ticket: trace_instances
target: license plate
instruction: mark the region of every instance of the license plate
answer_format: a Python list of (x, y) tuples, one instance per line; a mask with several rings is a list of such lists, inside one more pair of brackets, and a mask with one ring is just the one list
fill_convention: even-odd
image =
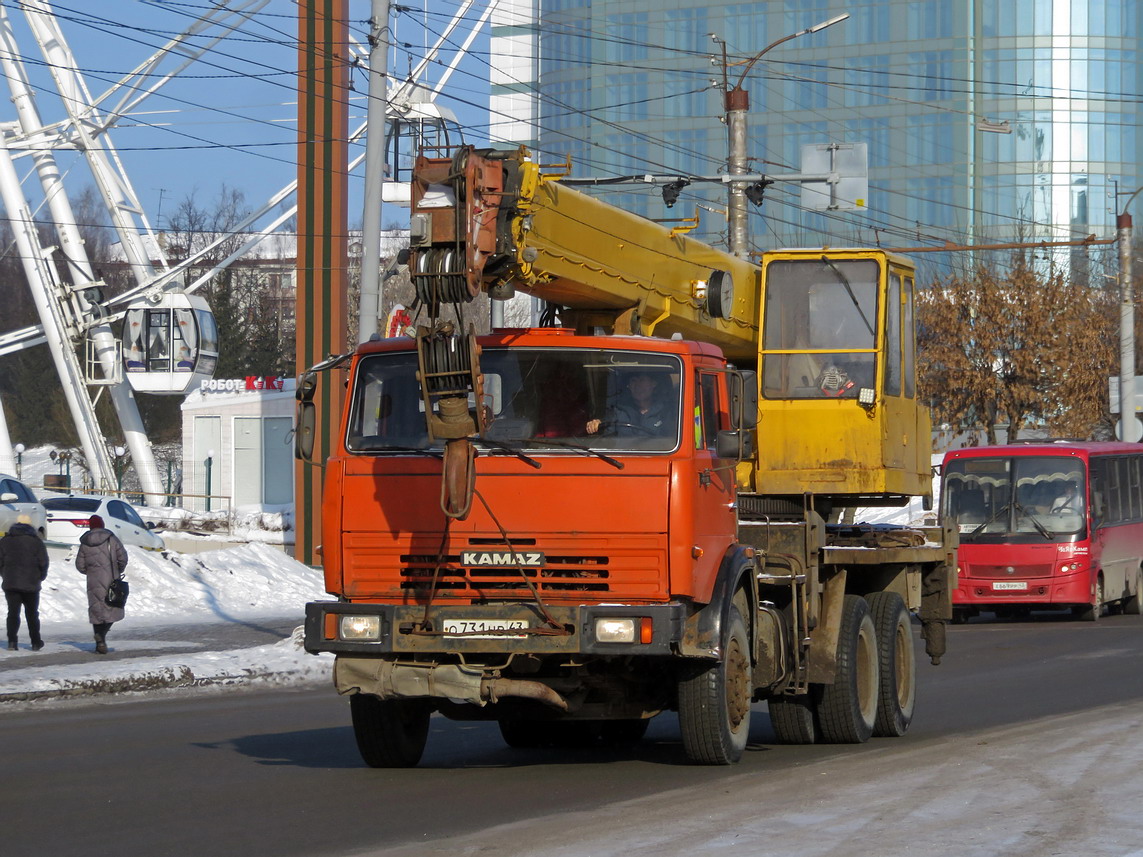
[(998, 591), (1027, 590), (1028, 586), (1027, 582), (1023, 581), (994, 581), (992, 584), (992, 590)]
[(528, 624), (526, 620), (521, 619), (505, 620), (469, 620), (447, 619), (443, 621), (444, 637), (463, 637), (467, 639), (522, 639), (527, 635), (519, 634), (489, 633), (495, 631), (503, 631), (527, 628)]

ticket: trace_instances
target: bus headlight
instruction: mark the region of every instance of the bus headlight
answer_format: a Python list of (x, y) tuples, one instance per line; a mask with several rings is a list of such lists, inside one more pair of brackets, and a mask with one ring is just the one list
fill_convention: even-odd
[(356, 616), (352, 615), (342, 615), (340, 621), (340, 638), (344, 640), (380, 640), (380, 617), (375, 615)]

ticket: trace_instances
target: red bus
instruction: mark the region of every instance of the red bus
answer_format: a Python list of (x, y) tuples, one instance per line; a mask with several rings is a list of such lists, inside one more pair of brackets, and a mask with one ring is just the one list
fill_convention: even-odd
[(945, 454), (942, 471), (941, 509), (945, 520), (954, 522), (959, 530), (958, 585), (953, 594), (954, 623), (988, 610), (1000, 617), (1025, 615), (1034, 609), (1070, 608), (1075, 616), (1094, 622), (1107, 610), (1139, 615), (1143, 606), (1143, 445), (1123, 443), (1051, 440), (961, 449)]

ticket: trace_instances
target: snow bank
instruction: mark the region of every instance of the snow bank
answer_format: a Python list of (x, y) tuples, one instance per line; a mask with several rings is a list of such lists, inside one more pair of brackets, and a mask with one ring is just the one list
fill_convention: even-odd
[[(278, 549), (265, 544), (253, 543), (221, 550), (195, 554), (158, 553), (127, 545), (129, 562), (125, 573), (132, 588), (127, 610), (133, 624), (164, 624), (303, 615), (305, 602), (326, 598), (321, 571), (302, 564)], [(86, 578), (74, 568), (74, 547), (64, 557), (53, 559), (41, 595), (41, 617), (45, 624), (62, 625), (87, 622)], [(52, 551), (57, 556), (63, 551)]]

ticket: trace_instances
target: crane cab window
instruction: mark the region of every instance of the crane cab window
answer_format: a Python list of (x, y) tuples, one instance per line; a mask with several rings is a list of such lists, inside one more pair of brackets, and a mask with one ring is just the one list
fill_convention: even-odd
[[(837, 260), (824, 257), (820, 259), (776, 260), (767, 265), (763, 329), (763, 396), (770, 399), (809, 399), (856, 398), (861, 388), (875, 386), (880, 265), (874, 260)], [(897, 324), (899, 336), (901, 320), (898, 309)]]

